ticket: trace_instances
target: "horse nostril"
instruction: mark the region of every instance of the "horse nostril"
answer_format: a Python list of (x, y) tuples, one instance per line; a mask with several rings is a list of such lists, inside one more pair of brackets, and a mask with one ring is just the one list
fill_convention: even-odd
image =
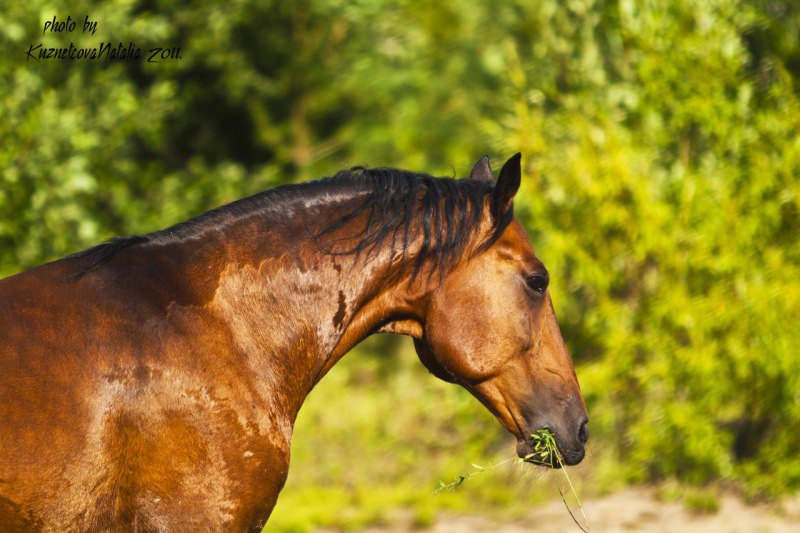
[(578, 432), (578, 439), (581, 444), (585, 444), (589, 438), (588, 421), (583, 421), (580, 426)]

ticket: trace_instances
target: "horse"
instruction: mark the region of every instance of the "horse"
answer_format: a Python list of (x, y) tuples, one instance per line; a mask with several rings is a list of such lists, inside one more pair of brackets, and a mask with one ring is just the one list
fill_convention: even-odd
[(411, 336), (421, 363), (435, 376), (468, 389), (516, 439), (520, 458), (535, 452), (532, 434), (543, 427), (551, 430), (565, 465), (583, 460), (588, 418), (576, 374), (558, 326), (548, 289), (549, 275), (512, 210), (521, 179), (520, 153), (505, 162), (495, 181), (486, 156), (475, 165), (467, 179), (438, 178), (406, 170), (355, 167), (319, 181), (281, 186), (232, 203), (158, 232), (115, 239), (0, 281), (0, 531), (134, 530), (139, 531), (261, 531), (287, 478), (293, 424), (307, 394), (345, 353), (372, 333), (387, 332)]

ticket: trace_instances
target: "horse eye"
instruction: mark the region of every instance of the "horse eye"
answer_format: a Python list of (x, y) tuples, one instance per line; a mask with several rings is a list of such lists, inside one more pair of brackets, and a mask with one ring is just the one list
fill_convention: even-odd
[(529, 276), (526, 280), (529, 287), (540, 294), (544, 293), (548, 286), (549, 282), (549, 274), (545, 273), (539, 273)]

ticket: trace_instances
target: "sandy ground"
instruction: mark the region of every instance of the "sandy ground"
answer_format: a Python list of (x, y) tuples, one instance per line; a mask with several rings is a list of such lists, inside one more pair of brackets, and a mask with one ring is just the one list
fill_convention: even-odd
[[(800, 497), (787, 502), (780, 507), (761, 505), (746, 505), (737, 497), (730, 495), (721, 497), (719, 513), (711, 514), (694, 514), (686, 510), (680, 502), (664, 502), (657, 499), (653, 489), (630, 489), (601, 498), (589, 499), (583, 503), (593, 533), (610, 532), (724, 532), (771, 533), (800, 532)], [(520, 533), (527, 530), (542, 533), (580, 531), (565, 510), (561, 501), (554, 501), (535, 508), (528, 519), (512, 523), (501, 523), (478, 517), (449, 515), (440, 517), (432, 528), (423, 531), (434, 533), (488, 532), (497, 533)], [(369, 528), (363, 533), (398, 533), (412, 530), (408, 526), (399, 525), (389, 528)]]

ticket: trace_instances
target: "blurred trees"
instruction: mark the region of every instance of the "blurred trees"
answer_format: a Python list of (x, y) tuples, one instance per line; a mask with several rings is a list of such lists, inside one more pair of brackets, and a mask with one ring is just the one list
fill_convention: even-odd
[[(0, 274), (10, 274), (117, 234), (152, 231), (215, 206), (277, 184), (320, 177), (353, 164), (392, 165), (446, 175), (465, 175), (472, 162), (488, 151), (496, 164), (518, 149), (524, 153), (527, 176), (516, 206), (553, 278), (554, 300), (589, 402), (595, 446), (606, 448), (629, 480), (673, 478), (700, 484), (717, 479), (736, 479), (753, 494), (776, 494), (800, 486), (800, 343), (791, 328), (800, 321), (800, 211), (798, 207), (800, 160), (800, 9), (793, 0), (639, 2), (587, 0), (345, 2), (341, 0), (195, 2), (117, 0), (69, 10), (38, 0), (21, 3), (4, 0), (0, 16), (0, 168)], [(172, 62), (25, 62), (28, 44), (95, 46), (110, 39), (143, 47), (180, 45), (183, 59)], [(97, 34), (40, 34), (45, 19), (69, 15), (99, 21)]]

